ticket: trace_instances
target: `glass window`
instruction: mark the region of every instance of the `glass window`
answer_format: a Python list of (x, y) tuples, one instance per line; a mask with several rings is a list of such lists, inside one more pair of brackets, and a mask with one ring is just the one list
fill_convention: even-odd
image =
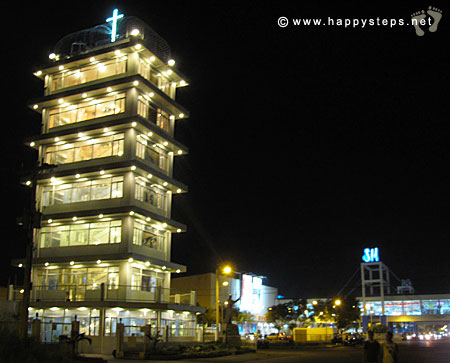
[(440, 299), (440, 307), (441, 314), (450, 314), (450, 299)]
[(51, 91), (63, 88), (75, 86), (103, 78), (112, 76), (126, 72), (126, 67), (127, 57), (121, 57), (113, 60), (110, 60), (98, 62), (93, 62), (80, 68), (74, 69), (66, 69), (59, 73), (52, 75)]
[(164, 248), (164, 241), (165, 239), (163, 234), (160, 234), (161, 232), (150, 226), (135, 221), (135, 225), (133, 239), (133, 243), (137, 245), (143, 246), (156, 249), (162, 251)]
[(158, 108), (156, 124), (160, 127), (160, 128), (169, 133), (170, 131), (170, 121), (169, 114), (165, 112)]
[(61, 226), (53, 226), (40, 228), (40, 248), (59, 247), (93, 245), (113, 243), (121, 243), (121, 220), (116, 220), (107, 222), (93, 223), (76, 224)]
[(404, 315), (421, 315), (421, 304), (419, 300), (413, 300), (409, 301), (405, 301), (403, 302), (404, 310)]
[(123, 177), (109, 177), (100, 179), (70, 183), (58, 185), (47, 185), (42, 188), (42, 206), (46, 206), (79, 202), (84, 202), (88, 201), (122, 197), (123, 183)]
[(62, 164), (87, 160), (112, 156), (119, 156), (123, 154), (123, 134), (117, 134), (115, 135), (91, 139), (84, 141), (77, 141), (73, 143), (68, 143), (61, 145), (53, 145), (45, 147), (45, 162), (52, 164)]
[(166, 194), (165, 190), (163, 190), (155, 184), (148, 183), (143, 179), (138, 177), (134, 180), (136, 181), (135, 190), (135, 198), (143, 202), (150, 204), (159, 209), (165, 210)]
[(402, 315), (403, 313), (403, 305), (401, 301), (386, 301), (385, 304), (385, 314), (388, 315)]
[(90, 243), (96, 245), (109, 243), (109, 223), (95, 223), (90, 230), (90, 234), (89, 239)]
[(136, 148), (136, 155), (140, 158), (144, 159), (144, 160), (149, 162), (153, 165), (161, 169), (168, 174), (168, 156), (165, 150), (161, 148), (158, 144), (146, 140), (142, 135), (138, 135), (137, 139)]
[(143, 270), (136, 268), (132, 268), (131, 274), (132, 288), (134, 290), (146, 291), (150, 292), (155, 293), (157, 287), (164, 285), (164, 280), (165, 274), (149, 270)]
[(437, 300), (422, 300), (422, 313), (426, 315), (429, 315), (440, 314), (440, 305), (439, 300), (435, 299)]

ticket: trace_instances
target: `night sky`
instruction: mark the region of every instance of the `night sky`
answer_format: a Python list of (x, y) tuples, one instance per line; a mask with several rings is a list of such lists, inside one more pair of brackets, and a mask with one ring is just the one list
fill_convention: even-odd
[[(189, 186), (189, 194), (174, 196), (172, 218), (188, 225), (188, 232), (173, 237), (172, 261), (187, 265), (188, 273), (212, 272), (220, 262), (231, 261), (236, 269), (266, 276), (265, 284), (277, 287), (286, 297), (331, 296), (339, 291), (357, 270), (365, 247), (379, 247), (381, 260), (400, 278), (410, 278), (417, 293), (450, 293), (450, 171), (449, 60), (444, 54), (448, 52), (450, 8), (440, 1), (382, 5), (379, 1), (361, 8), (357, 3), (257, 1), (210, 1), (202, 5), (196, 1), (79, 1), (76, 7), (65, 7), (59, 2), (46, 1), (40, 3), (16, 2), (8, 8), (8, 26), (3, 35), (3, 86), (13, 89), (3, 101), (2, 188), (4, 197), (3, 242), (1, 284), (14, 281), (16, 270), (10, 267), (10, 259), (24, 256), (24, 241), (15, 223), (26, 199), (25, 189), (19, 186), (17, 170), (30, 163), (35, 154), (23, 146), (23, 138), (39, 133), (40, 117), (26, 108), (27, 102), (43, 95), (43, 84), (31, 74), (45, 63), (56, 42), (65, 35), (103, 23), (115, 7), (127, 16), (138, 16), (169, 42), (177, 68), (190, 80), (190, 86), (179, 90), (177, 101), (191, 111), (191, 118), (177, 122), (175, 137), (189, 148), (190, 154), (175, 159), (174, 177)], [(425, 9), (430, 5), (443, 9), (443, 15), (436, 32), (417, 36), (413, 27), (368, 26), (364, 28), (317, 26), (277, 26), (277, 18), (392, 18), (409, 20), (412, 13)], [(349, 286), (359, 289), (356, 278)]]

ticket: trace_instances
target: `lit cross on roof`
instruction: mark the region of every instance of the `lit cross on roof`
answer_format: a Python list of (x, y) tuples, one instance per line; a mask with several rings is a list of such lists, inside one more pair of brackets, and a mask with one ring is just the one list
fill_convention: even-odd
[(106, 22), (108, 22), (112, 21), (111, 41), (111, 42), (115, 42), (116, 38), (117, 26), (117, 20), (123, 17), (125, 15), (121, 14), (118, 14), (118, 9), (114, 9), (113, 12), (113, 16), (106, 19)]

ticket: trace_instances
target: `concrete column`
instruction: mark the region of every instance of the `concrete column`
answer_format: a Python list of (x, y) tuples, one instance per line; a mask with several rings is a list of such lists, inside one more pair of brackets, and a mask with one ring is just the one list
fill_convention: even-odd
[(118, 358), (122, 358), (124, 354), (123, 350), (124, 348), (123, 344), (124, 340), (124, 324), (122, 323), (117, 323), (116, 328), (116, 357)]

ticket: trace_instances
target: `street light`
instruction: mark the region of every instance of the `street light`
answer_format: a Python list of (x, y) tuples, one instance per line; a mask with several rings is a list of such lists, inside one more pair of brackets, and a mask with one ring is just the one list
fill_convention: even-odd
[(226, 275), (231, 273), (232, 271), (231, 267), (230, 266), (226, 266), (221, 269), (219, 268), (216, 269), (216, 319), (216, 323), (215, 340), (217, 341), (219, 337), (219, 306), (220, 302), (219, 285), (219, 275), (220, 271), (221, 273)]
[(335, 305), (337, 306), (341, 305), (341, 300), (337, 299), (336, 301), (335, 299)]

